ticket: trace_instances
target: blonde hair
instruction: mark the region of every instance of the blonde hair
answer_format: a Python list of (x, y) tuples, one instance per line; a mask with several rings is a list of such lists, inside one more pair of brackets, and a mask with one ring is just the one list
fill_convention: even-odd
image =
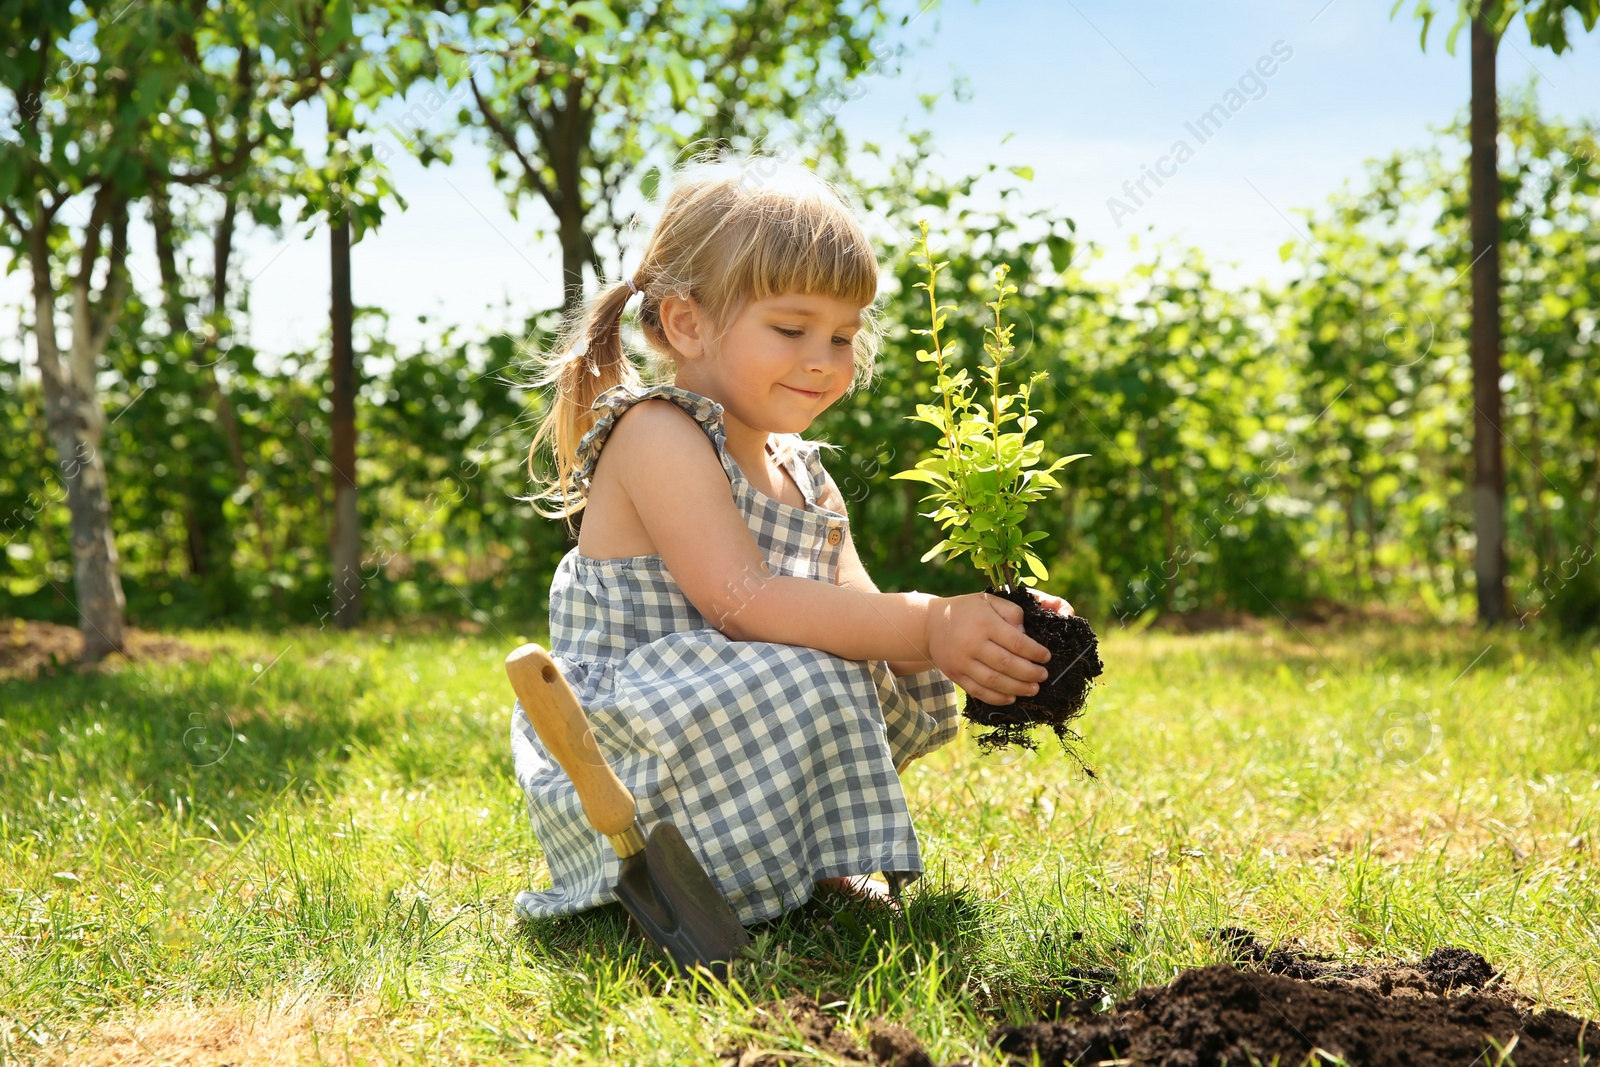
[(664, 363), (677, 358), (660, 323), (661, 302), (669, 296), (692, 297), (719, 334), (749, 302), (789, 293), (826, 295), (856, 303), (865, 310), (855, 342), (856, 385), (869, 380), (879, 341), (872, 309), (878, 286), (878, 263), (867, 233), (839, 190), (804, 168), (766, 157), (700, 158), (680, 171), (632, 280), (612, 283), (567, 320), (554, 352), (541, 357), (540, 385), (554, 385), (554, 396), (529, 451), (529, 474), (538, 482), (533, 456), (547, 446), (553, 454), (555, 472), (535, 498), (556, 504), (545, 516), (570, 518), (584, 507), (587, 488), (576, 479), (577, 445), (596, 419), (591, 407), (598, 396), (618, 384), (640, 384), (644, 379), (622, 340), (622, 313), (636, 286), (643, 299), (636, 321), (651, 351)]

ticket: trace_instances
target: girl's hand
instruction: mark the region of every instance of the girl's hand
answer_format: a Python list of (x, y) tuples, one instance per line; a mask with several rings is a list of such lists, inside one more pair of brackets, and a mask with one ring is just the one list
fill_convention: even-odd
[(1031, 591), (1042, 607), (1048, 610), (1067, 616), (1075, 614), (1071, 604), (1063, 599), (1030, 587)]
[(1034, 695), (1050, 673), (1041, 665), (1051, 658), (1048, 649), (1025, 635), (1022, 629), (1023, 610), (1007, 600), (979, 593), (950, 598), (936, 598), (928, 607), (927, 644), (933, 664), (971, 696), (990, 704), (1003, 705), (1013, 703), (1017, 695)]

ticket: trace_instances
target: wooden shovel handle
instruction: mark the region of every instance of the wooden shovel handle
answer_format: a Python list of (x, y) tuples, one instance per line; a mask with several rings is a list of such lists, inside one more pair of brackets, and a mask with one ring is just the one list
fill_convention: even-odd
[(572, 780), (589, 822), (599, 832), (613, 838), (626, 833), (635, 823), (635, 800), (601, 754), (588, 719), (564, 677), (545, 649), (529, 642), (508, 655), (505, 666), (517, 698), (545, 747)]

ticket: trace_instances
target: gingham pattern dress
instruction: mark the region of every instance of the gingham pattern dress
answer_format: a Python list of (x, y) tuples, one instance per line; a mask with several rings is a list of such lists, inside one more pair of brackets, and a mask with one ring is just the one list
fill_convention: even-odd
[[(743, 923), (768, 920), (809, 900), (818, 879), (883, 871), (913, 876), (923, 870), (918, 842), (895, 767), (956, 737), (959, 725), (953, 684), (936, 670), (896, 678), (883, 662), (852, 661), (808, 647), (728, 639), (694, 608), (657, 555), (595, 561), (571, 550), (559, 564), (550, 596), (550, 651), (587, 712), (602, 751), (634, 796), (646, 829), (665, 819), (678, 826)], [(721, 405), (673, 386), (617, 386), (595, 400), (598, 421), (578, 445), (579, 475), (585, 486), (615, 421), (634, 404), (649, 397), (670, 400), (693, 416), (714, 444), (736, 501), (773, 573), (833, 582), (847, 536), (847, 517), (817, 502), (828, 482), (817, 444), (790, 437), (786, 467), (808, 502), (804, 510), (772, 499), (752, 487), (726, 450)], [(611, 901), (620, 864), (606, 839), (588, 825), (569, 778), (549, 756), (517, 703), (510, 731), (515, 770), (553, 882), (551, 890), (519, 893), (515, 909), (529, 918), (563, 915)]]

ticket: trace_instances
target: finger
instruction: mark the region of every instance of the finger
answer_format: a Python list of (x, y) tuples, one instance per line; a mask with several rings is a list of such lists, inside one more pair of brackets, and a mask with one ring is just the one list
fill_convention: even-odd
[[(1015, 654), (998, 644), (992, 644), (980, 658), (987, 666), (1009, 679), (1014, 679), (1023, 683), (1042, 682), (1049, 677), (1049, 671), (1037, 662)], [(1032, 690), (1014, 690), (1020, 693), (1031, 694)]]
[(1072, 605), (1062, 599), (1062, 607), (1058, 609), (1060, 614), (1068, 616), (1075, 615), (1075, 611)]
[(1034, 694), (1038, 687), (1036, 683), (1010, 676), (1003, 671), (980, 661), (969, 670), (969, 677), (983, 689), (1006, 697), (1029, 696)]
[(991, 638), (995, 644), (1008, 651), (1037, 663), (1044, 663), (1050, 660), (1051, 654), (1048, 648), (1028, 636), (1020, 629), (1004, 630)]
[(1021, 607), (1009, 600), (991, 595), (985, 593), (984, 600), (1001, 618), (1014, 627), (1021, 627), (1024, 617), (1024, 612)]
[(1037, 678), (1035, 672), (1044, 670), (1031, 662), (1002, 653), (1013, 666), (1009, 669), (985, 662), (981, 668), (975, 669), (973, 673), (989, 688), (1007, 694), (1021, 697), (1037, 695), (1044, 678)]
[(987, 687), (969, 677), (964, 680), (951, 679), (971, 698), (993, 705), (1008, 705), (1014, 703), (1016, 698), (1011, 695), (1002, 693)]

